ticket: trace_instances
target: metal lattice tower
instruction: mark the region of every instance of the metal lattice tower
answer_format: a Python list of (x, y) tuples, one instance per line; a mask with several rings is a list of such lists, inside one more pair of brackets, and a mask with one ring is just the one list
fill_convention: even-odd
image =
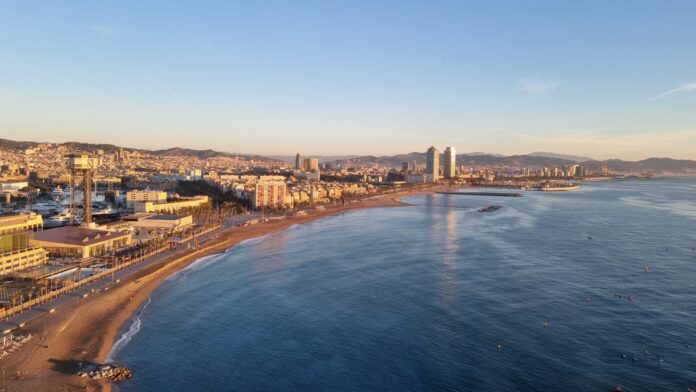
[(94, 175), (100, 162), (99, 158), (85, 153), (74, 153), (65, 156), (70, 174), (70, 179), (72, 191), (70, 198), (71, 223), (74, 224), (76, 208), (76, 202), (75, 197), (77, 186), (81, 185), (84, 191), (83, 201), (84, 215), (83, 224), (88, 225), (92, 222), (92, 184)]

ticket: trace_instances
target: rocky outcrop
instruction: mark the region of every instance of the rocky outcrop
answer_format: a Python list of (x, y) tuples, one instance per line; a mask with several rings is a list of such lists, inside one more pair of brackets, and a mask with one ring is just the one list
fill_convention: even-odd
[(132, 374), (131, 370), (125, 367), (113, 364), (106, 364), (102, 365), (99, 365), (93, 368), (80, 371), (76, 375), (94, 380), (106, 380), (112, 382), (117, 382), (132, 378)]

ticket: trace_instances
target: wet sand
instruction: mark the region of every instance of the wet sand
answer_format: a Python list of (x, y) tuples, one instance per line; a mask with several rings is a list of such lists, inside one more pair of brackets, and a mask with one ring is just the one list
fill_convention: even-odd
[(67, 305), (30, 323), (17, 333), (31, 333), (35, 336), (27, 345), (4, 360), (0, 364), (5, 370), (5, 387), (12, 391), (111, 391), (111, 385), (102, 381), (92, 381), (75, 375), (81, 363), (105, 363), (112, 347), (135, 312), (145, 303), (152, 293), (164, 279), (203, 256), (221, 252), (245, 240), (284, 230), (293, 225), (300, 224), (349, 211), (367, 208), (407, 206), (396, 198), (430, 193), (426, 191), (386, 195), (340, 206), (308, 211), (307, 215), (269, 221), (244, 227), (225, 229), (220, 236), (208, 241), (197, 250), (189, 250), (182, 254), (172, 256), (171, 261), (142, 270), (124, 279), (109, 290), (80, 299), (79, 303)]

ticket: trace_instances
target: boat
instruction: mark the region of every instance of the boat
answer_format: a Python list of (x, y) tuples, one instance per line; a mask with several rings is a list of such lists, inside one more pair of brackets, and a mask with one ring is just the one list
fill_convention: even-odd
[(107, 205), (100, 208), (95, 209), (92, 213), (92, 217), (96, 219), (103, 218), (109, 218), (117, 216), (119, 214), (119, 210), (115, 208), (114, 208), (109, 204), (107, 204)]
[(59, 202), (63, 199), (64, 195), (64, 192), (62, 188), (61, 188), (59, 184), (56, 188), (52, 191), (51, 196), (54, 201)]
[[(73, 215), (70, 211), (65, 211), (50, 217), (44, 220), (43, 225), (44, 223), (44, 228), (52, 228), (70, 225)], [(79, 215), (74, 215), (74, 223), (79, 223), (82, 221), (82, 217)]]
[(62, 207), (53, 201), (48, 202), (40, 202), (32, 205), (31, 210), (43, 216), (49, 216), (57, 213), (62, 211)]

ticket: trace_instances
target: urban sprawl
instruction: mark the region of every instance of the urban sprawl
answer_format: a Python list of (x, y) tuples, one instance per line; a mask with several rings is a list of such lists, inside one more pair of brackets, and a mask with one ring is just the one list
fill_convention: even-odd
[[(224, 154), (201, 157), (194, 154), (160, 155), (140, 150), (118, 148), (112, 151), (97, 149), (86, 151), (61, 144), (40, 144), (26, 149), (0, 149), (0, 190), (2, 194), (2, 214), (0, 218), (0, 316), (6, 323), (5, 333), (12, 333), (6, 321), (40, 304), (85, 287), (96, 280), (115, 279), (117, 273), (177, 249), (193, 248), (223, 228), (255, 224), (270, 219), (280, 219), (324, 206), (349, 203), (381, 194), (440, 186), (510, 187), (543, 190), (562, 190), (577, 187), (572, 181), (608, 178), (611, 174), (605, 164), (598, 172), (590, 173), (580, 165), (574, 164), (561, 167), (486, 167), (457, 165), (455, 148), (446, 146), (442, 155), (436, 147), (428, 148), (425, 162), (407, 161), (397, 168), (374, 165), (359, 167), (347, 164), (321, 163), (318, 158), (296, 155), (294, 162), (258, 157)], [(0, 347), (0, 358), (11, 352)]]

